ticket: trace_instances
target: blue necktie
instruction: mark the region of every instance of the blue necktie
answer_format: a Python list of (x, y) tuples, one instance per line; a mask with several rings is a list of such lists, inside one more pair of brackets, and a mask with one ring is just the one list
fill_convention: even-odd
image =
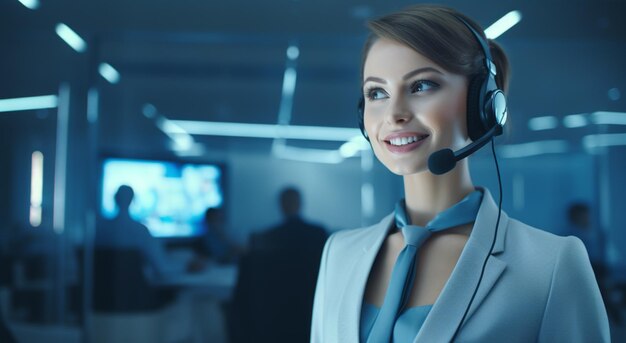
[(379, 343), (391, 341), (396, 320), (407, 300), (412, 289), (415, 273), (415, 267), (417, 251), (421, 244), (434, 232), (474, 222), (483, 197), (481, 191), (474, 191), (458, 203), (440, 213), (424, 227), (409, 224), (411, 219), (406, 215), (404, 199), (398, 202), (395, 211), (396, 227), (402, 231), (406, 245), (399, 255), (394, 266), (382, 306), (378, 314), (367, 339), (367, 343)]

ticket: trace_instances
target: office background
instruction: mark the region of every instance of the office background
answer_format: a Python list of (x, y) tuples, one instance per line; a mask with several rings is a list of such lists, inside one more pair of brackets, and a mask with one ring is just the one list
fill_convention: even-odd
[[(303, 216), (333, 232), (373, 223), (392, 210), (396, 200), (402, 196), (402, 180), (385, 169), (376, 159), (356, 128), (356, 105), (360, 92), (360, 64), (367, 19), (410, 5), (412, 1), (324, 1), (280, 0), (264, 1), (97, 1), (2, 0), (0, 8), (0, 248), (5, 255), (15, 250), (18, 237), (45, 236), (43, 245), (54, 258), (41, 293), (43, 317), (32, 322), (78, 341), (90, 341), (90, 269), (88, 261), (101, 211), (103, 163), (110, 158), (218, 165), (221, 169), (220, 190), (229, 236), (244, 247), (252, 235), (282, 220), (276, 197), (282, 187), (295, 184), (303, 193)], [(561, 236), (573, 233), (566, 213), (570, 204), (583, 202), (590, 206), (593, 229), (602, 233), (602, 253), (612, 285), (626, 285), (626, 202), (621, 199), (626, 190), (626, 70), (623, 63), (626, 59), (626, 2), (617, 0), (583, 1), (451, 1), (440, 2), (462, 11), (486, 27), (513, 10), (522, 16), (520, 21), (496, 39), (508, 54), (513, 69), (509, 93), (509, 121), (504, 135), (496, 139), (503, 184), (503, 208), (510, 216)], [(484, 149), (469, 159), (474, 181), (497, 194), (497, 180), (490, 151)], [(4, 314), (7, 322), (29, 322), (28, 316), (20, 314), (11, 291), (16, 271), (12, 263), (5, 268)], [(66, 284), (74, 284), (83, 291), (73, 304)], [(161, 238), (166, 244), (183, 246), (192, 238)], [(626, 303), (618, 291), (614, 301)]]

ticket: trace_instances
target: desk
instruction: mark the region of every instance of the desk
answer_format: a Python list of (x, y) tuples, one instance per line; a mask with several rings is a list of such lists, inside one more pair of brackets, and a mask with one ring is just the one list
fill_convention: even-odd
[(183, 288), (184, 291), (188, 291), (206, 294), (211, 296), (218, 300), (227, 300), (231, 298), (237, 282), (238, 270), (236, 265), (222, 265), (214, 263), (210, 263), (203, 269), (197, 272), (191, 273), (179, 273), (172, 275), (166, 279), (155, 282), (156, 286), (178, 287)]
[(209, 263), (205, 268), (197, 272), (175, 274), (165, 280), (160, 280), (154, 284), (158, 286), (180, 288), (181, 293), (179, 299), (188, 310), (182, 316), (187, 316), (185, 322), (192, 325), (192, 342), (208, 342), (223, 343), (227, 342), (227, 326), (222, 304), (231, 299), (237, 282), (238, 270), (237, 265), (222, 265), (215, 263)]

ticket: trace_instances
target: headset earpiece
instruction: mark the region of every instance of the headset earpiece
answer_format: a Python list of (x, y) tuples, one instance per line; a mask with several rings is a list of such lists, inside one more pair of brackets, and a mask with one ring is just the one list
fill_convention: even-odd
[(468, 135), (471, 140), (474, 141), (482, 136), (489, 129), (484, 126), (484, 123), (481, 118), (481, 111), (480, 109), (481, 105), (479, 100), (481, 97), (481, 90), (484, 85), (485, 79), (486, 79), (484, 74), (474, 75), (469, 81), (467, 93), (467, 106), (466, 110), (467, 114), (466, 118)]
[(468, 135), (472, 141), (477, 140), (496, 126), (496, 128), (494, 136), (500, 135), (507, 118), (507, 113), (506, 98), (503, 93), (498, 87), (495, 78), (497, 72), (491, 56), (488, 42), (466, 21), (462, 17), (457, 17), (471, 32), (475, 37), (483, 52), (484, 62), (484, 73), (472, 76), (468, 84), (467, 99), (467, 123)]

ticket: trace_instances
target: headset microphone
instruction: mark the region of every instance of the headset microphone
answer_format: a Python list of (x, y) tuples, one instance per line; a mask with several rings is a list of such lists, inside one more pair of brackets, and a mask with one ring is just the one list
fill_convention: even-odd
[(439, 175), (444, 174), (453, 169), (458, 161), (470, 155), (478, 150), (482, 147), (493, 137), (499, 134), (503, 127), (496, 125), (481, 137), (463, 148), (455, 152), (448, 148), (436, 151), (430, 155), (428, 162), (428, 167), (432, 174)]

